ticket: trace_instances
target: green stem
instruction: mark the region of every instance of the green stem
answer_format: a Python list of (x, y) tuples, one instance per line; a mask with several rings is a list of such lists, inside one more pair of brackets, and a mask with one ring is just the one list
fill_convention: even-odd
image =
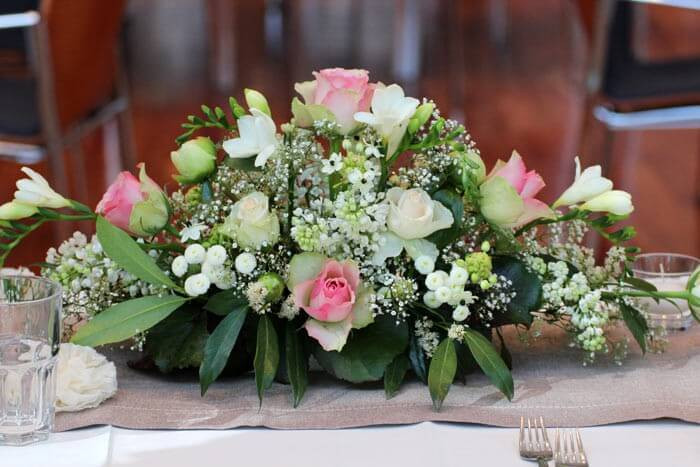
[(82, 221), (95, 220), (96, 216), (94, 213), (88, 214), (71, 215), (65, 214), (60, 214), (54, 219), (50, 219), (48, 220), (71, 221)]
[(36, 223), (32, 224), (26, 226), (26, 230), (23, 230), (13, 241), (8, 243), (3, 246), (3, 251), (0, 255), (0, 267), (4, 266), (5, 261), (13, 249), (25, 238), (32, 232), (49, 220), (47, 219), (39, 219)]
[(622, 289), (618, 292), (603, 292), (602, 297), (605, 298), (616, 298), (624, 296), (633, 297), (662, 298), (676, 298), (690, 301), (691, 297), (690, 293), (687, 291), (654, 291), (628, 290)]

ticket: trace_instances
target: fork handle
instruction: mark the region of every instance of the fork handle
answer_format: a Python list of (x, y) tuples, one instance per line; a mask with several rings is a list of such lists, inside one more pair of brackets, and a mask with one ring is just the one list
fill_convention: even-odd
[(540, 457), (538, 458), (537, 459), (538, 463), (538, 467), (549, 467), (549, 464), (547, 459)]

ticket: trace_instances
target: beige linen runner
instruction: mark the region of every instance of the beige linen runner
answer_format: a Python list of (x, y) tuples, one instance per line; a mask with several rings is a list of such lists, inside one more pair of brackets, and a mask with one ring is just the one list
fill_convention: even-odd
[(97, 424), (109, 424), (120, 427), (142, 429), (221, 429), (245, 426), (260, 426), (282, 429), (332, 429), (387, 424), (406, 424), (427, 421), (465, 422), (508, 427), (518, 426), (521, 415), (543, 415), (550, 426), (591, 426), (634, 420), (668, 417), (700, 423), (700, 325), (673, 335), (665, 353), (641, 355), (633, 339), (629, 342), (630, 353), (621, 367), (606, 358), (584, 368), (581, 363), (581, 351), (568, 347), (567, 337), (557, 328), (548, 329), (544, 336), (527, 345), (520, 342), (512, 329), (507, 333), (514, 366), (515, 396), (511, 403), (480, 374), (469, 375), (466, 385), (454, 384), (441, 410), (434, 413), (427, 387), (413, 380), (403, 386), (396, 397), (386, 401), (381, 383), (358, 386), (336, 381), (320, 373), (314, 373), (303, 401), (297, 409), (292, 408), (290, 387), (276, 383), (266, 394), (263, 406), (259, 408), (253, 377), (223, 379), (212, 385), (204, 398), (200, 397), (195, 375), (163, 375), (132, 370), (125, 365), (128, 356), (122, 353), (111, 354), (118, 364), (119, 391), (116, 396), (97, 408), (75, 413), (57, 414), (57, 430), (66, 430)]

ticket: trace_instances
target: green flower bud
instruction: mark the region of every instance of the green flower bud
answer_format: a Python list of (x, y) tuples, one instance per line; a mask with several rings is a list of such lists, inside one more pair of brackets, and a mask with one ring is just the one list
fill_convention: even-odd
[(255, 108), (271, 117), (271, 112), (267, 101), (263, 94), (256, 90), (247, 88), (244, 89), (244, 93), (247, 105), (251, 109)]
[(20, 220), (31, 216), (37, 213), (38, 211), (36, 207), (15, 201), (11, 201), (0, 206), (0, 220), (8, 221), (11, 220)]
[(139, 164), (140, 171), (139, 175), (141, 192), (143, 193), (145, 199), (134, 204), (129, 219), (129, 230), (136, 235), (143, 237), (154, 235), (162, 231), (168, 222), (170, 215), (170, 208), (165, 194), (162, 190), (146, 173), (145, 164)]
[(171, 159), (179, 174), (173, 177), (179, 184), (192, 184), (202, 182), (207, 178), (215, 171), (216, 151), (216, 146), (209, 137), (199, 137), (198, 138), (187, 141), (176, 151), (171, 152)]
[(269, 272), (262, 275), (257, 282), (261, 284), (267, 290), (266, 301), (270, 303), (276, 302), (280, 300), (284, 291), (285, 287), (284, 281), (280, 275), (272, 272)]
[(418, 106), (414, 114), (409, 121), (408, 125), (407, 130), (409, 134), (413, 134), (417, 132), (420, 127), (426, 123), (432, 114), (434, 108), (434, 104), (429, 102)]

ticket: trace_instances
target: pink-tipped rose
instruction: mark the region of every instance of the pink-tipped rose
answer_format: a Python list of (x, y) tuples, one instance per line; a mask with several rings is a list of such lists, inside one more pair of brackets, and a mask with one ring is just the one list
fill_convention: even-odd
[(355, 69), (350, 70), (339, 68), (332, 68), (313, 73), (316, 79), (315, 81), (308, 81), (295, 84), (295, 90), (304, 98), (304, 105), (296, 97), (292, 104), (292, 108), (295, 118), (295, 123), (300, 126), (311, 126), (315, 120), (319, 120), (330, 117), (325, 111), (329, 111), (341, 128), (341, 133), (346, 134), (359, 124), (353, 119), (356, 112), (368, 112), (376, 84), (369, 82), (369, 75), (367, 70)]
[(528, 171), (520, 155), (515, 150), (506, 164), (500, 159), (480, 187), (481, 197), (481, 212), (487, 220), (502, 227), (513, 228), (521, 226), (536, 219), (551, 217), (553, 213), (549, 206), (534, 197), (546, 186), (540, 175), (534, 171)]
[(310, 317), (304, 326), (309, 335), (317, 340), (325, 351), (340, 351), (346, 343), (350, 330), (364, 327), (373, 321), (371, 309), (368, 303), (370, 290), (361, 285), (359, 270), (356, 264), (351, 261), (338, 262), (315, 253), (302, 253), (294, 257), (290, 263), (288, 285), (293, 295), (296, 306), (305, 311)]
[(115, 181), (109, 187), (96, 208), (96, 212), (104, 217), (112, 224), (126, 231), (139, 236), (146, 236), (153, 235), (161, 231), (168, 221), (169, 217), (169, 210), (166, 197), (160, 188), (145, 172), (145, 166), (142, 162), (138, 166), (140, 170), (139, 179), (129, 172), (125, 171), (120, 173)]

